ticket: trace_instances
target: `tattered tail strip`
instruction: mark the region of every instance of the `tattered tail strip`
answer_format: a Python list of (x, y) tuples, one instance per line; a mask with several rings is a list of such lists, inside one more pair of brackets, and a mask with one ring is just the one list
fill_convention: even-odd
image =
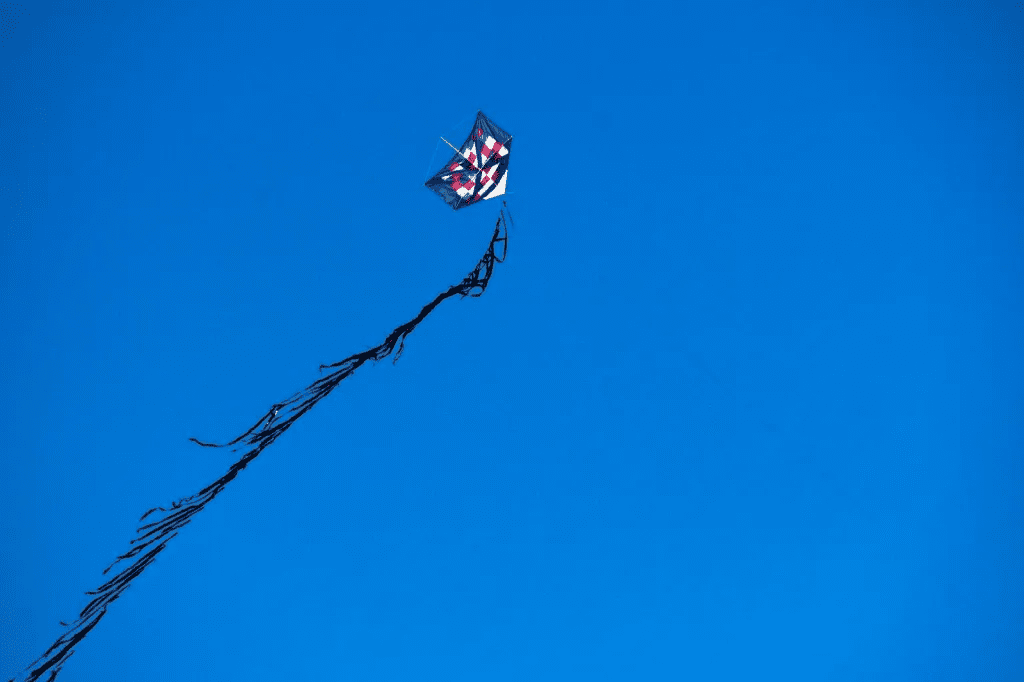
[[(425, 306), (415, 318), (393, 330), (379, 346), (320, 368), (334, 370), (284, 401), (276, 404), (247, 431), (233, 440), (222, 444), (212, 444), (190, 439), (203, 447), (226, 447), (243, 444), (233, 450), (245, 449), (244, 455), (218, 479), (198, 492), (175, 502), (168, 508), (158, 507), (148, 510), (139, 520), (155, 515), (157, 519), (139, 527), (131, 550), (117, 558), (103, 573), (107, 573), (120, 562), (132, 559), (132, 563), (97, 589), (86, 594), (95, 596), (61, 637), (17, 678), (12, 678), (10, 682), (35, 682), (49, 671), (48, 682), (52, 682), (74, 651), (74, 647), (99, 623), (109, 607), (156, 558), (170, 540), (209, 503), (254, 459), (302, 416), (367, 361), (378, 361), (395, 352), (395, 363), (404, 348), (405, 340), (422, 320), (443, 301), (454, 296), (480, 296), (485, 291), (496, 264), (503, 262), (507, 253), (507, 229), (503, 210), (497, 221), (487, 250), (474, 269), (458, 284), (451, 287)], [(500, 243), (501, 256), (496, 255)]]

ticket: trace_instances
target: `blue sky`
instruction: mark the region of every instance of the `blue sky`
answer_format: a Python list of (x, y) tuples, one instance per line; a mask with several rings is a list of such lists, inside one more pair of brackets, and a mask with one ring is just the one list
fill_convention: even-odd
[(198, 490), (231, 466), (230, 453), (197, 448), (186, 439), (228, 440), (317, 375), (317, 366), (373, 346), (476, 264), (499, 210), (487, 204), (454, 213), (422, 187), (439, 138), (481, 109), (515, 136), (508, 197), (515, 219), (508, 256), (482, 298), (446, 302), (414, 332), (399, 363), (363, 367), (254, 462), (123, 595), (63, 669), (61, 682), (204, 679), (449, 680), (1017, 680), (1024, 662), (1022, 399), (1023, 13), (1018, 3), (586, 3), (443, 4), (0, 2), (0, 304), (4, 431), (0, 468), (0, 678), (15, 674), (52, 643), (132, 537), (140, 512)]

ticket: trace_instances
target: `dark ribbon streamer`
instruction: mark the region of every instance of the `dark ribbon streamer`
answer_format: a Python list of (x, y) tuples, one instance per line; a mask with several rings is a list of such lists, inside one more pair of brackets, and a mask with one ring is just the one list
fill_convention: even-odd
[[(244, 454), (223, 476), (193, 495), (178, 500), (168, 508), (156, 507), (143, 514), (140, 521), (155, 514), (157, 519), (139, 527), (131, 550), (120, 556), (103, 571), (104, 576), (121, 561), (133, 561), (98, 589), (85, 594), (95, 596), (50, 648), (10, 682), (35, 682), (48, 673), (47, 682), (54, 681), (67, 660), (74, 652), (74, 648), (101, 620), (109, 607), (156, 558), (170, 540), (221, 492), (255, 458), (340, 383), (368, 361), (378, 361), (394, 353), (394, 363), (401, 356), (406, 338), (442, 301), (454, 297), (479, 297), (485, 292), (496, 263), (503, 262), (507, 253), (507, 229), (504, 209), (498, 219), (487, 250), (474, 269), (458, 284), (452, 286), (421, 309), (416, 317), (393, 330), (380, 345), (337, 362), (320, 366), (320, 371), (333, 370), (289, 398), (272, 406), (250, 429), (230, 442), (214, 444), (189, 439), (203, 447), (234, 447), (232, 451), (244, 450)], [(495, 252), (500, 243), (502, 257)]]

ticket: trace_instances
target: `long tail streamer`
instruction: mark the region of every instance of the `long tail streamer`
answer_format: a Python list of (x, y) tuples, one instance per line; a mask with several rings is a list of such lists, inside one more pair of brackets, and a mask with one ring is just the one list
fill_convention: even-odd
[[(138, 527), (132, 549), (119, 557), (103, 571), (104, 575), (121, 562), (131, 562), (112, 578), (95, 590), (85, 593), (94, 597), (71, 624), (60, 623), (69, 629), (50, 648), (10, 682), (35, 682), (48, 673), (47, 682), (53, 682), (75, 648), (100, 621), (108, 608), (155, 559), (171, 539), (224, 490), (247, 465), (306, 413), (367, 361), (378, 361), (394, 353), (396, 363), (403, 350), (406, 338), (442, 301), (454, 297), (478, 297), (485, 291), (496, 264), (503, 262), (507, 253), (508, 233), (503, 209), (487, 249), (475, 268), (458, 284), (454, 285), (423, 307), (417, 316), (393, 330), (380, 345), (331, 364), (321, 365), (320, 370), (332, 370), (289, 398), (274, 405), (247, 431), (228, 443), (212, 444), (190, 439), (203, 447), (232, 447), (233, 452), (244, 450), (240, 458), (218, 479), (193, 495), (177, 500), (169, 508), (156, 507), (143, 514), (140, 522), (153, 515), (155, 519)], [(501, 256), (496, 255), (500, 244)]]

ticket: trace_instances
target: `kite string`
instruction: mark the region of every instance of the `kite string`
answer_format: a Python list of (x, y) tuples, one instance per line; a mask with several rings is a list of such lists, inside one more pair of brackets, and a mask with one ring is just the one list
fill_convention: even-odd
[[(397, 349), (395, 362), (404, 348), (405, 340), (425, 317), (444, 300), (456, 296), (480, 296), (488, 286), (495, 262), (502, 262), (507, 251), (507, 229), (501, 212), (488, 247), (473, 271), (458, 284), (452, 286), (425, 306), (416, 317), (392, 331), (381, 345), (320, 368), (339, 368), (318, 379), (286, 400), (276, 404), (246, 432), (224, 444), (212, 444), (190, 439), (203, 447), (227, 447), (242, 442), (250, 447), (221, 477), (198, 492), (173, 502), (169, 508), (155, 507), (142, 514), (140, 522), (155, 513), (158, 519), (140, 526), (131, 544), (140, 543), (118, 558), (103, 571), (104, 576), (121, 561), (135, 558), (132, 563), (95, 590), (85, 593), (94, 596), (71, 625), (60, 623), (69, 629), (19, 675), (9, 681), (37, 682), (49, 670), (48, 682), (53, 682), (81, 640), (96, 626), (106, 613), (107, 609), (156, 558), (173, 538), (253, 460), (293, 424), (368, 360), (379, 361)], [(500, 241), (504, 244), (502, 260), (496, 257), (495, 247)], [(277, 421), (282, 410), (287, 410), (283, 420)]]

